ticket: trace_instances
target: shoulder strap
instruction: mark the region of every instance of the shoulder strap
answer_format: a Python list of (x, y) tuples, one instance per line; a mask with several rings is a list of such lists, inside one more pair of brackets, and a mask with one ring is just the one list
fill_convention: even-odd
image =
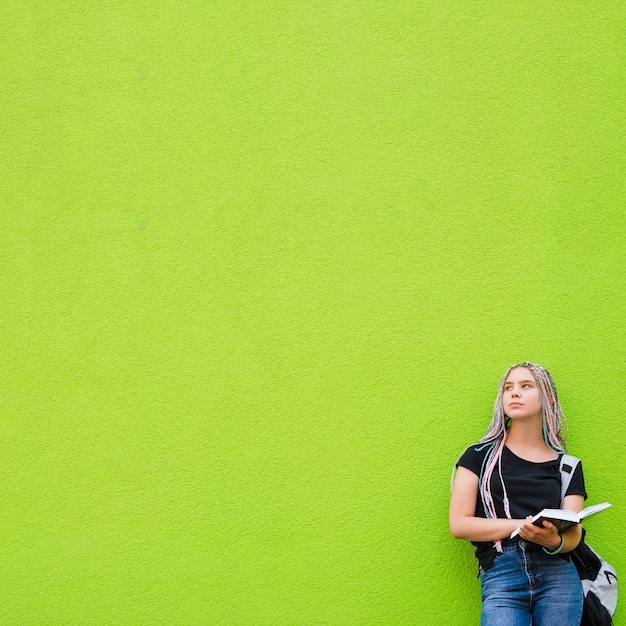
[(580, 463), (580, 459), (571, 455), (563, 454), (560, 460), (561, 486), (561, 507), (576, 466)]
[(462, 454), (458, 457), (458, 458), (456, 463), (453, 465), (451, 474), (450, 483), (450, 493), (452, 493), (453, 488), (457, 470), (458, 468), (458, 461), (460, 461)]

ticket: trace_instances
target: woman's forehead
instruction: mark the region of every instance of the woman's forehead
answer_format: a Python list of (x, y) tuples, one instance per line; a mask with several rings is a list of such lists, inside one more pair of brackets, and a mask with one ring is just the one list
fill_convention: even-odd
[(514, 382), (529, 381), (534, 382), (534, 378), (528, 368), (521, 366), (519, 366), (512, 369), (506, 377), (505, 382)]

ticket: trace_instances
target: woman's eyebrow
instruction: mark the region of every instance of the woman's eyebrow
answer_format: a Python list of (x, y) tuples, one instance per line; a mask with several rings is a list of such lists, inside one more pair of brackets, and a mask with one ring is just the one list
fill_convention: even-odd
[(504, 383), (505, 386), (515, 384), (513, 383), (517, 382), (520, 384), (529, 383), (533, 383), (536, 381), (528, 379), (530, 380), (512, 381), (508, 381)]

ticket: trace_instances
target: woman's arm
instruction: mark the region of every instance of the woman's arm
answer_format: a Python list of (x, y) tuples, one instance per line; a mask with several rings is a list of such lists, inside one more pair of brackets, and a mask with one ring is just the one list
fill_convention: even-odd
[(512, 532), (523, 524), (526, 520), (512, 519), (487, 519), (474, 516), (478, 496), (479, 480), (478, 476), (465, 467), (459, 467), (455, 479), (450, 503), (449, 516), (449, 523), (451, 534), (456, 538), (480, 542), (496, 541), (509, 537)]
[[(530, 523), (528, 518), (526, 523), (520, 527), (520, 535), (522, 538), (540, 545), (551, 551), (558, 549), (561, 543), (561, 536), (563, 540), (563, 548), (558, 552), (568, 552), (574, 550), (581, 540), (582, 534), (582, 526), (579, 524), (569, 529), (560, 536), (555, 526), (549, 522), (545, 521), (543, 529)], [(573, 511), (577, 513), (583, 510), (584, 503), (584, 499), (582, 495), (571, 495), (564, 498), (562, 508)]]

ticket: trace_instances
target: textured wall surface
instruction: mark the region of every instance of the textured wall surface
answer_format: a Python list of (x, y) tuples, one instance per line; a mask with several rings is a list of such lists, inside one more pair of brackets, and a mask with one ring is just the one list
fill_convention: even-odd
[[(570, 426), (570, 452), (583, 458), (591, 504), (609, 499), (615, 507), (586, 523), (594, 545), (626, 576), (623, 548), (625, 413), (625, 116), (626, 10), (622, 2), (390, 1), (177, 1), (127, 2), (8, 0), (2, 6), (0, 106), (1, 420), (0, 622), (4, 624), (437, 625), (477, 624), (480, 598), (470, 545), (450, 538), (447, 525), (448, 481), (454, 459), (487, 428), (499, 375), (513, 362), (536, 359), (554, 373)], [(615, 624), (626, 624), (623, 607)]]

